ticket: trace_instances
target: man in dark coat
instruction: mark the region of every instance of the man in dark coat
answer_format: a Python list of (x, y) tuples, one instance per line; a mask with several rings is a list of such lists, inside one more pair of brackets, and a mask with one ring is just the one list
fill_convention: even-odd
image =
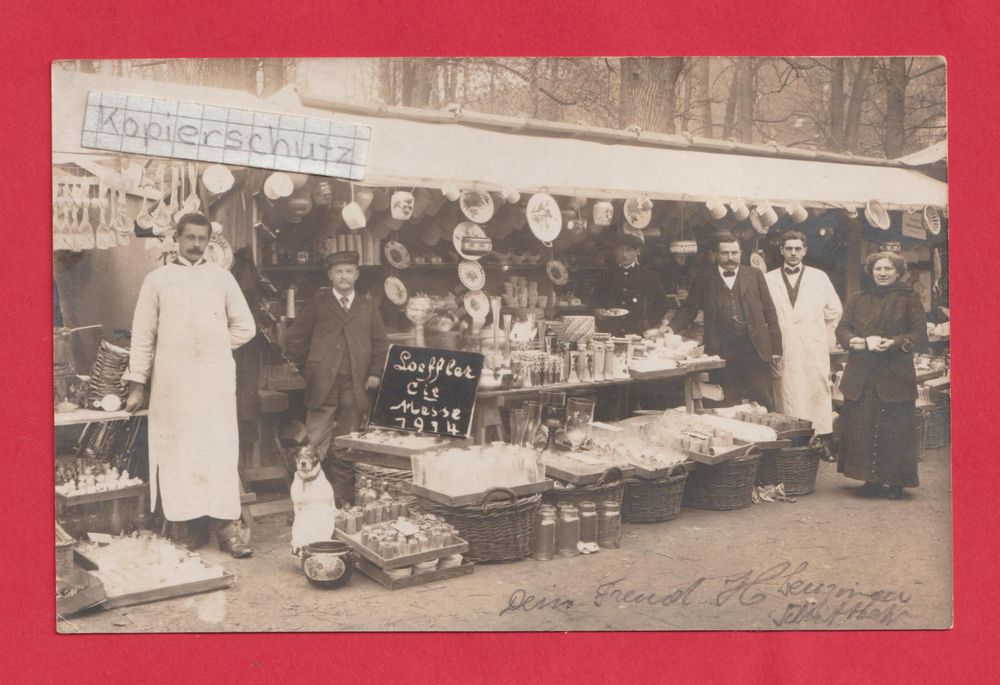
[(305, 305), (287, 334), (287, 356), (294, 362), (303, 365), (306, 383), (305, 406), (307, 410), (306, 430), (311, 444), (317, 448), (321, 458), (325, 458), (334, 434), (342, 435), (357, 429), (369, 406), (367, 392), (378, 387), (388, 348), (388, 342), (376, 302), (369, 297), (357, 297), (354, 287), (360, 273), (358, 252), (342, 251), (328, 256), (325, 261), (333, 290), (322, 289)]
[(718, 238), (718, 262), (715, 268), (706, 269), (692, 283), (688, 297), (678, 312), (669, 322), (669, 329), (680, 332), (689, 327), (700, 310), (704, 313), (704, 346), (706, 354), (717, 354), (725, 360), (727, 366), (714, 375), (722, 385), (727, 405), (738, 404), (744, 397), (774, 411), (772, 370), (781, 368), (782, 338), (775, 308), (763, 273), (752, 267), (740, 264), (741, 251), (739, 242), (729, 235)]
[(592, 303), (597, 308), (619, 308), (628, 310), (628, 315), (612, 321), (617, 333), (640, 333), (653, 326), (658, 325), (666, 309), (666, 298), (656, 273), (638, 264), (638, 258), (643, 246), (642, 240), (633, 234), (622, 234), (616, 239), (615, 250), (617, 264), (607, 283), (597, 285)]

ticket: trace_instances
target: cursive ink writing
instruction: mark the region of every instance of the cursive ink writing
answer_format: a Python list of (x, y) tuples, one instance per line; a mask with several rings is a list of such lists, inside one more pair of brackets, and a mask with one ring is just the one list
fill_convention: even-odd
[(555, 597), (549, 598), (543, 597), (537, 598), (523, 589), (517, 589), (510, 596), (507, 601), (507, 606), (499, 612), (500, 617), (511, 611), (520, 610), (527, 612), (544, 609), (561, 610), (567, 610), (573, 608), (575, 602), (571, 599)]
[(728, 578), (724, 580), (725, 589), (718, 593), (715, 602), (716, 606), (723, 606), (735, 597), (742, 606), (749, 606), (759, 604), (768, 598), (766, 588), (781, 579), (791, 577), (804, 571), (809, 566), (808, 562), (802, 562), (791, 571), (792, 564), (788, 561), (784, 561), (764, 571), (756, 574), (751, 570)]
[(606, 599), (621, 604), (625, 604), (657, 606), (666, 606), (677, 604), (687, 606), (692, 604), (695, 591), (703, 584), (706, 578), (699, 578), (688, 583), (669, 587), (666, 592), (638, 591), (631, 589), (621, 589), (620, 584), (624, 582), (624, 577), (597, 585), (594, 596), (594, 605), (600, 608)]

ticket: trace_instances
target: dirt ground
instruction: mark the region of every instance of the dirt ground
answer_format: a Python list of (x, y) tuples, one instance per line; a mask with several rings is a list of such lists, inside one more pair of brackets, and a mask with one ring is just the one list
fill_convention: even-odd
[(260, 519), (254, 527), (254, 558), (234, 561), (215, 550), (203, 552), (205, 560), (222, 564), (239, 578), (235, 588), (111, 611), (98, 610), (56, 621), (61, 633), (202, 632), (229, 631), (461, 631), (784, 629), (885, 629), (948, 628), (952, 621), (951, 502), (950, 457), (947, 449), (927, 451), (920, 465), (921, 488), (907, 491), (903, 501), (864, 498), (857, 493), (857, 483), (836, 474), (836, 464), (821, 463), (816, 492), (793, 503), (767, 503), (728, 513), (684, 508), (677, 519), (659, 524), (625, 525), (621, 549), (567, 559), (478, 565), (472, 575), (391, 592), (356, 571), (348, 587), (324, 591), (310, 586), (289, 552), (290, 528), (283, 514)]

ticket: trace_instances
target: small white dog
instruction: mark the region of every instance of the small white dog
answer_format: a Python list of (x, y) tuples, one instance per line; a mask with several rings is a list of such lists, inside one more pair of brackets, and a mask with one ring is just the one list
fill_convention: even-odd
[(320, 460), (316, 450), (310, 445), (303, 445), (294, 449), (295, 475), (290, 492), (294, 513), (291, 542), (292, 554), (299, 556), (301, 549), (310, 543), (332, 539), (334, 532), (337, 512), (333, 489), (322, 469)]

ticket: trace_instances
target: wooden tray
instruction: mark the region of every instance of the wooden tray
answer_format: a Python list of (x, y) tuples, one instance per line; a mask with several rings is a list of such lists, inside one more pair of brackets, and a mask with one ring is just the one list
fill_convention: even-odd
[(630, 377), (636, 380), (644, 380), (667, 379), (677, 377), (682, 377), (688, 374), (687, 368), (679, 367), (669, 369), (647, 370), (646, 371), (629, 368)]
[(441, 441), (436, 444), (425, 447), (417, 448), (380, 444), (374, 444), (369, 441), (355, 439), (345, 435), (335, 437), (333, 446), (343, 449), (351, 449), (371, 453), (408, 458), (414, 454), (441, 449), (448, 447), (449, 443), (445, 441)]
[(576, 485), (589, 485), (598, 481), (609, 469), (616, 468), (621, 470), (623, 479), (632, 476), (635, 468), (631, 465), (606, 464), (601, 468), (580, 463), (582, 469), (600, 469), (595, 471), (578, 472), (570, 471), (559, 466), (548, 464), (543, 461), (547, 476)]
[(364, 558), (378, 567), (384, 569), (392, 569), (405, 567), (458, 553), (466, 553), (469, 549), (469, 543), (459, 538), (457, 543), (436, 549), (386, 559), (378, 554), (373, 550), (361, 544), (360, 534), (350, 535), (339, 529), (335, 529), (335, 537), (344, 542)]
[(432, 572), (421, 574), (415, 574), (402, 578), (393, 578), (372, 563), (363, 558), (357, 560), (356, 568), (367, 576), (390, 590), (395, 590), (429, 583), (474, 573), (474, 563), (464, 561), (460, 566), (444, 569), (439, 569)]
[(220, 577), (168, 586), (117, 596), (109, 596), (102, 606), (105, 610), (152, 602), (236, 586), (236, 575), (227, 573)]
[(364, 463), (387, 468), (391, 468), (409, 471), (412, 469), (412, 461), (410, 456), (400, 456), (381, 454), (374, 452), (367, 452), (350, 449), (337, 455), (341, 460), (352, 463)]
[(739, 441), (734, 441), (735, 445), (731, 450), (717, 455), (712, 455), (681, 449), (681, 451), (691, 459), (699, 463), (707, 465), (715, 465), (746, 454), (756, 443), (742, 443)]
[[(752, 443), (762, 450), (770, 450), (783, 449), (791, 446), (791, 440), (787, 438), (782, 438), (783, 433), (779, 433), (779, 439), (774, 441), (757, 441)], [(796, 432), (794, 431), (789, 431), (789, 433)]]
[(74, 506), (134, 497), (149, 494), (149, 487), (148, 483), (144, 483), (114, 490), (71, 496), (66, 496), (56, 491), (55, 496), (57, 504), (64, 506)]
[[(676, 469), (678, 464), (673, 465), (656, 469), (652, 469), (636, 464), (632, 464), (636, 476), (648, 480), (656, 480), (664, 477)], [(688, 472), (693, 471), (697, 463), (689, 459), (679, 464)]]
[[(404, 492), (426, 498), (443, 505), (455, 507), (473, 505), (479, 505), (482, 501), (485, 493), (472, 493), (454, 497), (434, 491), (404, 480), (401, 484)], [(555, 483), (551, 480), (546, 480), (541, 482), (507, 488), (520, 497), (544, 492), (552, 489)], [(490, 501), (503, 501), (499, 498)]]

